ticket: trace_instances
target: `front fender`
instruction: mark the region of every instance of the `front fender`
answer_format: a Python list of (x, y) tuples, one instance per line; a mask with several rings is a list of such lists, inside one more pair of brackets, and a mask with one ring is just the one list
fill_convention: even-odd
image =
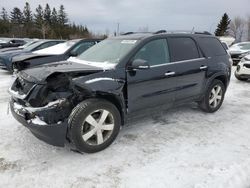
[(120, 78), (116, 80), (114, 72), (110, 71), (104, 71), (106, 72), (101, 72), (86, 76), (79, 77), (75, 78), (72, 79), (72, 83), (74, 87), (78, 90), (78, 95), (82, 95), (83, 99), (90, 98), (102, 98), (107, 100), (114, 104), (117, 107), (121, 114), (122, 118), (122, 123), (124, 123), (124, 118), (126, 113), (125, 94), (124, 87), (125, 89), (125, 79)]

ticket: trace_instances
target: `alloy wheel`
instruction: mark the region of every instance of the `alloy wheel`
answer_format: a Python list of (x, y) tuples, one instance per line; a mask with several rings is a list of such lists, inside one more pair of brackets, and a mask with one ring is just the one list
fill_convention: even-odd
[(101, 109), (99, 109), (89, 114), (85, 119), (82, 125), (82, 137), (85, 142), (90, 145), (100, 145), (104, 143), (111, 135), (114, 129), (114, 118), (112, 114), (112, 113), (107, 110)]
[(209, 97), (209, 103), (210, 107), (215, 108), (219, 105), (220, 105), (220, 104), (222, 100), (223, 91), (220, 85), (215, 85), (211, 91)]

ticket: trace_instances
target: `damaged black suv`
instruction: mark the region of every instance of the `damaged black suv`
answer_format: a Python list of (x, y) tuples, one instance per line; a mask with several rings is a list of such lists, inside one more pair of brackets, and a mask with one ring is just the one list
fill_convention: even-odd
[(117, 136), (121, 126), (125, 124), (128, 117), (143, 110), (164, 107), (168, 108), (179, 103), (197, 102), (201, 109), (207, 112), (216, 112), (222, 104), (227, 87), (229, 83), (231, 70), (230, 58), (220, 41), (213, 36), (204, 34), (170, 33), (161, 33), (131, 34), (106, 39), (83, 53), (79, 56), (71, 58), (66, 61), (52, 63), (19, 72), (15, 81), (9, 90), (11, 97), (10, 106), (13, 116), (26, 127), (38, 138), (50, 144), (57, 146), (63, 146), (67, 141), (79, 151), (91, 153), (102, 150), (111, 144)]

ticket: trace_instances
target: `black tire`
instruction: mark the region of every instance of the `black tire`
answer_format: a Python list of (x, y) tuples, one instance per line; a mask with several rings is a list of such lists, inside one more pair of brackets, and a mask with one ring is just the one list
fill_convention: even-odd
[(248, 79), (247, 78), (243, 78), (239, 76), (236, 74), (235, 75), (235, 76), (238, 80), (243, 81), (247, 81)]
[[(120, 130), (121, 122), (121, 117), (119, 112), (117, 108), (111, 103), (105, 100), (101, 99), (89, 99), (80, 103), (73, 109), (71, 114), (69, 117), (69, 123), (70, 127), (69, 131), (70, 139), (71, 141), (78, 151), (88, 153), (92, 153), (100, 151), (108, 147), (114, 141), (118, 134)], [(113, 122), (114, 126), (113, 130), (109, 132), (109, 135), (105, 141), (101, 144), (96, 143), (96, 145), (92, 145), (88, 143), (88, 139), (86, 142), (83, 138), (83, 134), (87, 133), (94, 128), (91, 129), (91, 124), (86, 123), (86, 118), (90, 115), (94, 113), (100, 109), (107, 110), (112, 116), (111, 115)], [(91, 138), (95, 138), (97, 143), (97, 132), (95, 136), (94, 134)], [(88, 126), (87, 130), (88, 132), (83, 133), (86, 128), (86, 126)], [(101, 113), (100, 115), (99, 119), (101, 117)]]
[[(211, 82), (211, 83), (208, 87), (204, 97), (203, 97), (202, 101), (201, 101), (198, 103), (200, 108), (204, 111), (210, 113), (216, 112), (221, 106), (223, 102), (226, 89), (225, 86), (222, 81), (216, 79)], [(216, 107), (212, 107), (209, 103), (210, 97), (212, 93), (212, 90), (216, 87), (219, 86), (221, 87), (221, 99), (219, 103), (218, 102)]]

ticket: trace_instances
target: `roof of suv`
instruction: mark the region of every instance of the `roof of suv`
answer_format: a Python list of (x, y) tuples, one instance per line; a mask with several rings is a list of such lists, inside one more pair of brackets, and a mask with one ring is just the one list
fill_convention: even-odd
[(200, 33), (180, 33), (182, 32), (176, 33), (169, 33), (165, 32), (157, 33), (153, 33), (147, 32), (149, 33), (131, 33), (118, 36), (114, 37), (112, 37), (110, 38), (116, 39), (139, 40), (150, 37), (157, 36), (194, 36), (205, 37), (203, 36), (208, 37), (214, 37), (214, 36), (210, 34), (209, 36), (209, 34), (204, 32), (205, 33), (198, 32)]

